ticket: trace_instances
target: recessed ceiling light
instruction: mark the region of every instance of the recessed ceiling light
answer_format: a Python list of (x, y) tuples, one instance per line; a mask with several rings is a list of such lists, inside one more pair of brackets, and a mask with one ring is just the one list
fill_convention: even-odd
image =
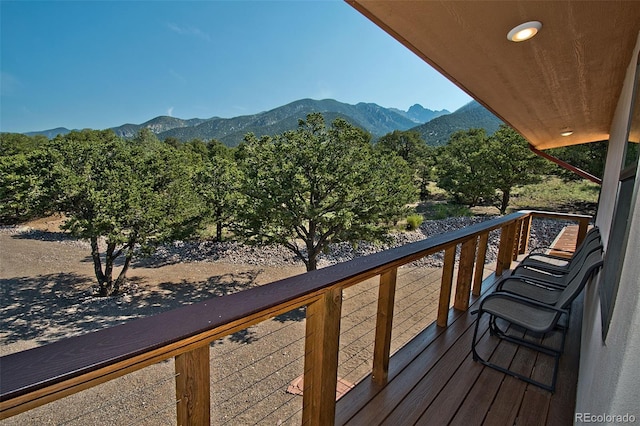
[(561, 136), (565, 137), (569, 136), (573, 134), (573, 131), (571, 130), (566, 130), (561, 133)]
[(527, 40), (535, 36), (542, 26), (542, 23), (538, 21), (530, 21), (519, 25), (510, 30), (507, 36), (508, 40), (515, 42), (519, 42)]

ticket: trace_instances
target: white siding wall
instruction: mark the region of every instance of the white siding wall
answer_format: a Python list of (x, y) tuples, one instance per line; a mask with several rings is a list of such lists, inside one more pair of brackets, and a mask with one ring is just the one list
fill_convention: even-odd
[[(638, 196), (640, 184), (639, 178), (636, 182), (630, 215), (630, 231), (625, 260), (617, 295), (614, 311), (606, 341), (602, 341), (600, 302), (596, 285), (591, 285), (586, 292), (582, 336), (581, 359), (576, 408), (577, 413), (620, 415), (630, 414), (635, 416), (636, 422), (640, 422), (640, 402), (638, 390), (640, 383), (640, 197)], [(613, 121), (598, 215), (596, 223), (602, 229), (605, 245), (608, 236), (612, 219), (618, 180), (626, 138), (626, 131), (638, 53), (640, 49), (640, 33), (638, 39)]]

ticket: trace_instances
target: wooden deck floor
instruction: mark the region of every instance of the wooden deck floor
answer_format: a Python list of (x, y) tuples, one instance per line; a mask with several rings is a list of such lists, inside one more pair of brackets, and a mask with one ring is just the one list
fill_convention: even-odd
[[(473, 305), (466, 313), (450, 309), (448, 329), (440, 328), (433, 324), (393, 355), (390, 362), (389, 381), (385, 387), (377, 389), (368, 376), (337, 402), (336, 425), (446, 425), (565, 425), (573, 423), (579, 355), (582, 303), (580, 298), (574, 302), (564, 353), (561, 358), (556, 390), (554, 394), (474, 362), (471, 353), (471, 342), (477, 315), (470, 315)], [(484, 332), (479, 348), (483, 354), (491, 354), (491, 361), (505, 365), (531, 377), (548, 380), (554, 359), (534, 351), (505, 342), (500, 342), (488, 333), (484, 316), (480, 327)], [(495, 277), (491, 276), (483, 285), (483, 296), (471, 299), (474, 306), (485, 295), (492, 291), (495, 284)], [(558, 342), (559, 335), (545, 336), (545, 342)]]

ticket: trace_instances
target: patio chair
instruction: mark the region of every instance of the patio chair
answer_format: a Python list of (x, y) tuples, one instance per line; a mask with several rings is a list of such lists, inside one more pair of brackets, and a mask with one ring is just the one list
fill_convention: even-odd
[(600, 232), (598, 227), (592, 227), (587, 233), (583, 241), (572, 254), (571, 258), (543, 253), (531, 253), (520, 261), (518, 268), (523, 269), (525, 268), (544, 271), (553, 274), (561, 275), (567, 273), (574, 261), (594, 250), (598, 247), (602, 245), (601, 240)]
[[(484, 298), (480, 304), (472, 342), (472, 349), (473, 359), (482, 364), (552, 392), (555, 390), (559, 360), (564, 348), (566, 329), (560, 322), (561, 317), (566, 315), (573, 301), (580, 293), (592, 277), (601, 267), (603, 263), (601, 252), (594, 252), (589, 255), (579, 272), (567, 285), (564, 289), (555, 293), (556, 301), (550, 304), (504, 291), (497, 291)], [(541, 382), (524, 375), (488, 361), (481, 357), (477, 350), (478, 330), (483, 314), (489, 315), (489, 330), (491, 335), (516, 344), (530, 348), (553, 357), (554, 365), (550, 384)], [(556, 330), (560, 330), (562, 340), (558, 348), (544, 345), (522, 338), (507, 330), (511, 326), (524, 330), (526, 334), (530, 333), (542, 337), (549, 332)], [(498, 319), (504, 324), (502, 329), (498, 324)]]
[(534, 278), (524, 275), (513, 275), (505, 278), (498, 282), (495, 290), (514, 294), (547, 304), (555, 304), (563, 290), (573, 282), (581, 279), (585, 272), (590, 269), (593, 265), (603, 261), (603, 253), (601, 247), (588, 254), (581, 261), (573, 263), (573, 266), (569, 273), (561, 276), (550, 276), (548, 275), (544, 278)]
[(566, 285), (580, 269), (589, 255), (595, 252), (601, 252), (603, 248), (602, 241), (598, 238), (594, 238), (585, 245), (581, 245), (581, 247), (571, 259), (566, 269), (561, 273), (530, 266), (521, 264), (515, 268), (510, 277), (524, 280), (541, 285), (554, 288), (564, 288)]

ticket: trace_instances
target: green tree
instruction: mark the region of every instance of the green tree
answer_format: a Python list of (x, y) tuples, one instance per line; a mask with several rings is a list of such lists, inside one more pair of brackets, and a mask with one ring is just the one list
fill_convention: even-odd
[(179, 139), (175, 137), (169, 136), (170, 137), (166, 137), (163, 142), (169, 145), (175, 149), (177, 149), (181, 148), (183, 144), (182, 143)]
[(50, 211), (49, 192), (51, 185), (51, 165), (43, 149), (48, 141), (46, 137), (39, 135), (31, 137), (22, 134), (12, 133), (1, 133), (0, 138), (0, 223), (15, 223), (46, 214)]
[(21, 153), (26, 154), (33, 151), (38, 148), (43, 146), (48, 140), (45, 136), (41, 135), (29, 136), (17, 133), (0, 133), (0, 156), (7, 156)]
[[(550, 149), (549, 154), (562, 160), (597, 177), (602, 178), (603, 176), (607, 150), (608, 146), (608, 142), (595, 142), (593, 143), (582, 144)], [(571, 171), (561, 167), (556, 167), (554, 172), (566, 181), (583, 179), (582, 177)]]
[(486, 165), (489, 172), (488, 176), (490, 186), (498, 191), (497, 204), (501, 214), (505, 213), (510, 201), (510, 197), (513, 189), (518, 186), (539, 182), (544, 171), (549, 169), (547, 162), (528, 149), (528, 143), (522, 136), (509, 126), (503, 124), (489, 139), (488, 144), (489, 152), (487, 158)]
[[(266, 244), (277, 243), (284, 245), (304, 262), (308, 271), (317, 269), (317, 256), (333, 242), (380, 239), (388, 228), (388, 223), (404, 215), (407, 203), (414, 201), (416, 196), (410, 169), (404, 160), (398, 156), (373, 151), (367, 133), (338, 118), (327, 128), (322, 114), (308, 114), (306, 121), (300, 120), (298, 129), (271, 138), (265, 137), (258, 139), (250, 133), (236, 153), (241, 160), (244, 175), (242, 192), (244, 196), (238, 212), (239, 230), (250, 242)], [(305, 244), (302, 248), (297, 244), (300, 240)]]
[(485, 129), (470, 129), (465, 131), (458, 131), (451, 135), (448, 143), (439, 150), (437, 161), (437, 183), (439, 187), (449, 192), (457, 203), (473, 206), (478, 205), (484, 201), (493, 199), (496, 190), (491, 184), (491, 170), (487, 165), (491, 151)]
[(404, 131), (396, 130), (381, 137), (376, 144), (377, 148), (384, 152), (393, 152), (401, 157), (412, 167), (417, 169), (418, 165), (422, 161), (427, 145), (418, 132), (414, 131)]
[(184, 144), (183, 148), (196, 154), (206, 159), (209, 153), (207, 144), (200, 139), (195, 138), (189, 141)]
[(207, 144), (208, 154), (210, 158), (222, 157), (229, 159), (233, 159), (233, 150), (225, 145), (221, 142), (215, 139), (211, 139)]
[(240, 196), (239, 191), (241, 180), (241, 175), (235, 161), (223, 155), (216, 155), (212, 158), (206, 158), (202, 160), (202, 164), (195, 176), (195, 181), (197, 190), (205, 206), (208, 213), (207, 221), (213, 222), (216, 227), (216, 241), (222, 241), (223, 237), (223, 228), (234, 216), (237, 204)]
[(377, 149), (383, 152), (396, 154), (403, 158), (414, 171), (414, 178), (416, 186), (419, 188), (421, 200), (426, 200), (430, 194), (427, 189), (435, 162), (434, 156), (435, 152), (433, 148), (427, 145), (418, 132), (409, 130), (405, 131), (396, 130), (381, 137), (376, 145)]
[(13, 224), (47, 214), (51, 209), (49, 191), (51, 187), (50, 174), (51, 166), (47, 157), (40, 148), (26, 153), (0, 156), (0, 223)]
[[(126, 273), (137, 251), (144, 253), (149, 251), (157, 244), (190, 234), (199, 223), (202, 214), (201, 205), (193, 185), (192, 157), (158, 141), (150, 132), (141, 132), (133, 141), (127, 142), (120, 139), (110, 130), (102, 131), (84, 130), (53, 139), (49, 152), (55, 159), (54, 170), (58, 209), (68, 218), (63, 227), (75, 236), (88, 239), (91, 244), (91, 252), (100, 295), (105, 296), (117, 294), (126, 279)], [(115, 262), (121, 255), (125, 258), (118, 277), (114, 277)], [(105, 251), (103, 256), (100, 251), (102, 246)]]

